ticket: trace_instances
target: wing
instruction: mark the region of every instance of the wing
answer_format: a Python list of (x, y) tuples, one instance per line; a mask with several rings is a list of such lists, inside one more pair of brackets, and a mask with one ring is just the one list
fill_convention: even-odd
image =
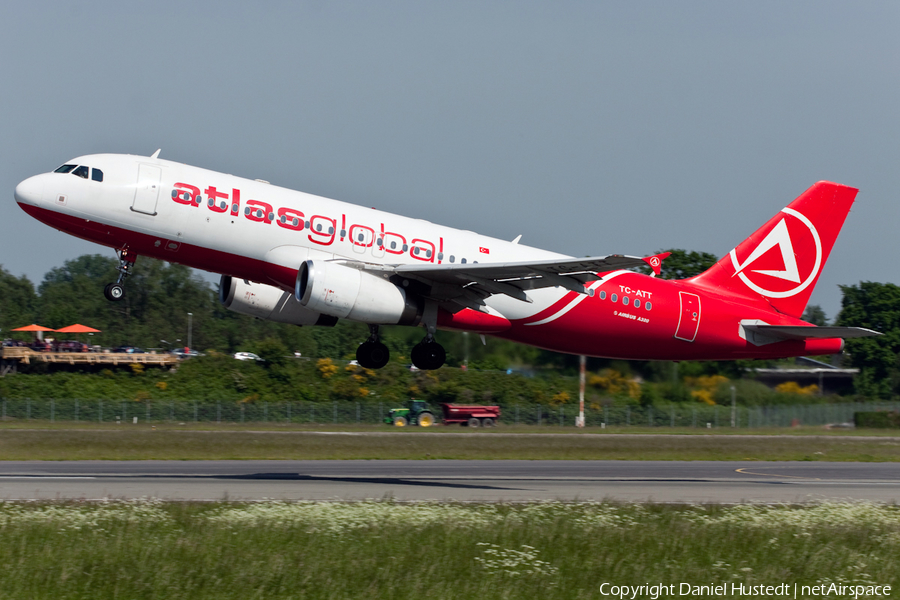
[(484, 311), (484, 300), (491, 295), (502, 294), (526, 302), (531, 302), (524, 291), (556, 286), (583, 294), (588, 293), (584, 284), (601, 279), (597, 274), (614, 270), (634, 268), (647, 265), (651, 257), (644, 258), (620, 255), (572, 259), (501, 263), (380, 265), (355, 261), (337, 261), (347, 266), (383, 274), (387, 272), (400, 277), (417, 281), (428, 288), (422, 292), (427, 297), (437, 301), (453, 313), (466, 308)]

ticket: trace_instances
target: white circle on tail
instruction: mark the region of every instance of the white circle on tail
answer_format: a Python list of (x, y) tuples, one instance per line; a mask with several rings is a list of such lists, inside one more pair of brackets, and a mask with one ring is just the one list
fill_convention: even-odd
[[(822, 262), (822, 249), (820, 237), (814, 225), (805, 215), (786, 206), (781, 212), (786, 214), (768, 233), (764, 238), (743, 261), (739, 260), (735, 248), (729, 253), (737, 276), (751, 289), (764, 296), (771, 298), (785, 298), (793, 296), (807, 288), (816, 278), (820, 270)], [(747, 269), (774, 248), (778, 248), (784, 269)], [(805, 228), (798, 227), (800, 222)]]

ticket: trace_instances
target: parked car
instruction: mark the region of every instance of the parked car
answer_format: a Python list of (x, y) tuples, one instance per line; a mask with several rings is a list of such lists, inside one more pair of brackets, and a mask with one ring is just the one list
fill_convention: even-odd
[(244, 361), (252, 361), (265, 362), (259, 356), (253, 353), (249, 352), (238, 352), (233, 355), (233, 359)]
[(144, 350), (138, 347), (128, 346), (120, 346), (113, 349), (112, 352), (119, 353), (137, 354), (141, 354), (146, 353)]
[(204, 356), (204, 354), (200, 352), (183, 348), (178, 348), (171, 351), (170, 353), (182, 359), (191, 358), (193, 357)]

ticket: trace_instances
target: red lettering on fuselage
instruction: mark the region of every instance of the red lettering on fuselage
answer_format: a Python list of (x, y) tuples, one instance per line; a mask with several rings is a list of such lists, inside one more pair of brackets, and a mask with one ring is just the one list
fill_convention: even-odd
[(435, 246), (433, 243), (426, 240), (418, 239), (413, 239), (411, 243), (412, 247), (410, 254), (413, 258), (427, 262), (434, 262)]
[(210, 186), (204, 191), (208, 198), (207, 203), (209, 209), (220, 214), (228, 211), (228, 202), (229, 196), (227, 193), (219, 192), (215, 186)]
[(272, 205), (258, 200), (249, 200), (246, 202), (245, 213), (245, 217), (250, 220), (255, 222), (272, 223), (274, 217)]
[(320, 215), (315, 215), (310, 218), (310, 233), (307, 238), (312, 242), (321, 245), (329, 245), (333, 243), (335, 239), (335, 234), (336, 220)]
[(184, 183), (175, 183), (174, 186), (177, 190), (172, 197), (175, 202), (180, 204), (198, 206), (199, 202), (200, 189), (194, 186)]
[[(424, 239), (415, 238), (408, 244), (408, 238), (401, 234), (385, 230), (385, 223), (379, 223), (379, 229), (361, 224), (347, 224), (346, 214), (341, 214), (340, 242), (347, 241), (356, 246), (366, 248), (377, 247), (377, 253), (382, 251), (395, 255), (407, 254), (420, 261), (441, 263), (444, 246), (443, 238), (439, 238), (439, 245)], [(254, 222), (268, 224), (276, 223), (281, 228), (293, 231), (309, 230), (308, 237), (310, 242), (325, 246), (333, 244), (338, 237), (337, 219), (322, 215), (311, 215), (307, 221), (304, 211), (288, 207), (275, 207), (267, 202), (251, 199), (244, 203), (243, 212), (245, 219)], [(201, 188), (187, 183), (179, 182), (174, 184), (172, 199), (178, 204), (197, 207), (202, 203), (205, 193), (207, 206), (212, 212), (238, 217), (241, 213), (241, 190), (232, 187), (230, 195), (211, 184), (201, 192)]]
[(238, 216), (240, 213), (240, 190), (236, 189), (232, 189), (232, 193), (231, 216)]
[(389, 253), (397, 255), (404, 254), (407, 249), (407, 239), (403, 236), (399, 234), (390, 232), (385, 232), (382, 237), (385, 250)]
[(305, 217), (303, 212), (292, 208), (278, 208), (278, 215), (277, 224), (281, 227), (291, 230), (298, 231), (303, 231), (305, 224)]

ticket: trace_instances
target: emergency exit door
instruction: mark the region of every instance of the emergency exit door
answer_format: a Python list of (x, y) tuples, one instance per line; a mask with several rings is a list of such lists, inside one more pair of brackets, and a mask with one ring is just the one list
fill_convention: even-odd
[(157, 215), (156, 209), (158, 200), (160, 187), (161, 169), (158, 167), (150, 165), (140, 164), (139, 169), (138, 177), (132, 209), (133, 211), (150, 215)]
[(701, 307), (699, 295), (686, 292), (679, 292), (680, 306), (680, 316), (676, 332), (674, 337), (689, 342), (693, 342), (697, 335), (701, 314)]

